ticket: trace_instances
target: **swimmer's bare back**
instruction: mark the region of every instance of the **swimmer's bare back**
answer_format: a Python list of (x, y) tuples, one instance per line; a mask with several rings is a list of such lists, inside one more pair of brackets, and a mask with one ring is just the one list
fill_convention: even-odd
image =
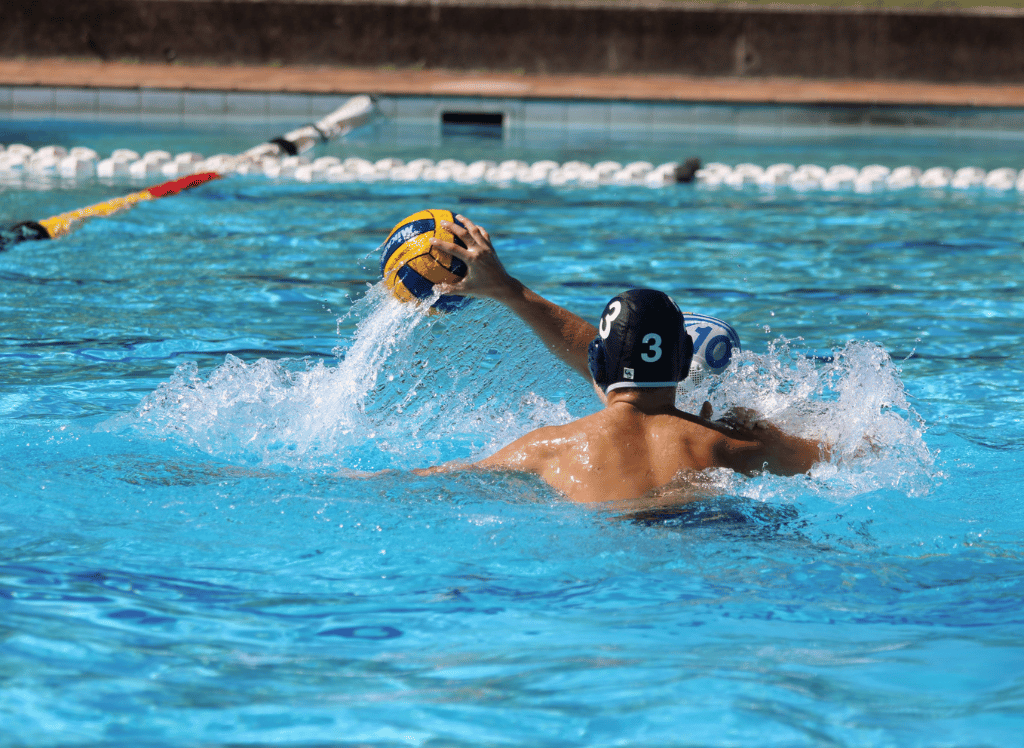
[(805, 472), (826, 455), (817, 442), (792, 436), (769, 424), (744, 427), (709, 420), (680, 411), (673, 406), (674, 390), (665, 388), (660, 405), (652, 405), (656, 390), (617, 391), (609, 394), (609, 403), (603, 410), (566, 425), (541, 428), (525, 436), (491, 456), (472, 465), (446, 465), (425, 472), (465, 469), (506, 470), (535, 474), (574, 502), (589, 503), (638, 499), (671, 485), (683, 483), (708, 468), (726, 468), (749, 475), (765, 470), (787, 476)]

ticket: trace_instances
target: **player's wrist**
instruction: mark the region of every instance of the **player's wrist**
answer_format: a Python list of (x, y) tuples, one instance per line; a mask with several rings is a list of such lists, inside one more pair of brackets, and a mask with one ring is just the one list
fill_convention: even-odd
[(527, 300), (528, 290), (520, 281), (509, 274), (505, 273), (504, 277), (492, 287), (492, 292), (488, 295), (495, 300), (507, 306), (514, 308), (520, 305)]

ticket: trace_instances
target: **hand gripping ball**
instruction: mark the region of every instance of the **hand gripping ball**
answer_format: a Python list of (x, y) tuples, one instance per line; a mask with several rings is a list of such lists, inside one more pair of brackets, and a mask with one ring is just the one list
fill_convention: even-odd
[[(395, 226), (381, 247), (381, 275), (395, 297), (404, 302), (430, 299), (434, 293), (434, 284), (455, 282), (466, 275), (467, 269), (463, 261), (437, 248), (429, 242), (432, 236), (465, 247), (461, 240), (439, 225), (442, 220), (462, 225), (449, 210), (426, 209), (407, 217)], [(431, 306), (442, 312), (454, 311), (469, 302), (464, 296), (441, 295)]]

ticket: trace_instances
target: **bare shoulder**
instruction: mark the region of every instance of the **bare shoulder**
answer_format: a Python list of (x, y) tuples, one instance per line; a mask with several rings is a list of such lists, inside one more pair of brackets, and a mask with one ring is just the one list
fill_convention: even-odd
[(563, 426), (542, 427), (525, 435), (492, 455), (474, 463), (455, 461), (431, 467), (414, 469), (413, 474), (424, 476), (470, 470), (505, 470), (535, 473), (539, 474), (542, 467), (563, 452), (570, 439), (573, 423)]
[(730, 424), (721, 429), (714, 446), (717, 459), (721, 460), (723, 466), (742, 473), (751, 474), (765, 470), (780, 475), (796, 475), (808, 472), (814, 464), (829, 457), (828, 446), (813, 440), (793, 435), (764, 420), (754, 426), (737, 427)]
[(574, 423), (565, 425), (542, 427), (527, 434), (490, 456), (475, 463), (474, 467), (485, 469), (504, 469), (528, 472), (539, 472), (542, 466), (565, 451), (572, 442), (582, 433), (580, 428)]

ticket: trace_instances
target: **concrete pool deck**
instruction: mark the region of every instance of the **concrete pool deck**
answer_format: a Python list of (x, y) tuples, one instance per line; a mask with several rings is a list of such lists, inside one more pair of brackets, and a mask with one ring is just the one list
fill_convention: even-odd
[(866, 80), (820, 80), (785, 78), (706, 77), (656, 74), (608, 75), (564, 74), (552, 75), (444, 70), (391, 70), (325, 66), (235, 65), (231, 66), (102, 61), (55, 58), (0, 59), (0, 86), (75, 88), (109, 88), (135, 90), (254, 91), (323, 94), (417, 95), (513, 98), (830, 105), (873, 105), (967, 107), (1024, 107), (1024, 85)]

